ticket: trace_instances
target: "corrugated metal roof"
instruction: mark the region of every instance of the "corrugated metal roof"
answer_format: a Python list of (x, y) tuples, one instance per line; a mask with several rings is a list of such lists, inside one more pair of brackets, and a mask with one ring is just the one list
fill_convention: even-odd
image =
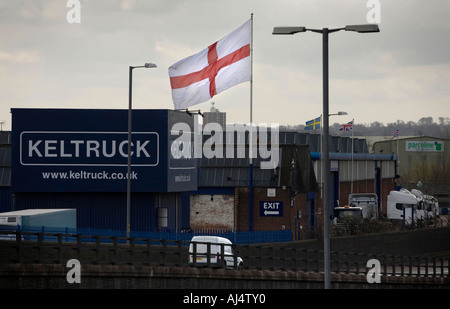
[[(283, 153), (281, 164), (280, 183), (281, 186), (292, 187), (292, 181), (295, 191), (298, 193), (313, 192), (317, 190), (317, 184), (308, 145), (283, 145), (281, 146)], [(294, 167), (292, 167), (292, 160), (294, 160)]]
[(11, 145), (11, 131), (0, 131), (0, 145)]
[[(262, 159), (260, 157), (253, 159), (253, 185), (257, 187), (269, 187), (292, 186), (292, 158), (295, 162), (294, 170), (294, 184), (296, 192), (308, 192), (315, 191), (317, 186), (308, 145), (292, 144), (288, 145), (280, 145), (279, 164), (277, 168), (273, 169), (260, 169)], [(214, 158), (210, 159), (202, 158), (199, 164), (199, 176), (198, 187), (248, 187), (250, 178), (250, 166), (248, 158), (234, 159), (218, 159)]]

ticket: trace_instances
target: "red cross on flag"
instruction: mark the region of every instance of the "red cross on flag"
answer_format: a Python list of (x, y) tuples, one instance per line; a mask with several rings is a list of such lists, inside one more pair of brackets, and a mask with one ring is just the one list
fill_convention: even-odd
[(204, 102), (210, 99), (215, 95), (231, 87), (250, 80), (251, 76), (250, 46), (251, 38), (251, 18), (247, 22), (223, 38), (198, 53), (181, 60), (169, 67), (169, 73), (172, 91), (172, 97), (176, 109), (183, 109), (196, 104)]

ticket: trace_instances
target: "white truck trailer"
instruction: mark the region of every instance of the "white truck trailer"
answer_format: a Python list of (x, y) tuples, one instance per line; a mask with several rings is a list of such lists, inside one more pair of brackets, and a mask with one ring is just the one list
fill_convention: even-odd
[(76, 228), (76, 209), (28, 209), (26, 210), (20, 210), (0, 213), (0, 229), (7, 230), (22, 230), (26, 231), (29, 230), (34, 231), (38, 229), (55, 229)]

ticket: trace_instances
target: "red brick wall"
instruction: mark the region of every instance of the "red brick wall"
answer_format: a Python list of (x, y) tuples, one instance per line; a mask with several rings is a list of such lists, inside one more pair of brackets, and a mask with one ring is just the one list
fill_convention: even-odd
[[(289, 187), (283, 190), (282, 188), (276, 188), (276, 197), (267, 197), (267, 188), (253, 187), (253, 231), (264, 230), (281, 230), (283, 225), (284, 225), (286, 229), (291, 229), (290, 219), (292, 212), (290, 205), (290, 195), (291, 191)], [(249, 188), (237, 188), (236, 190), (237, 198), (235, 198), (235, 202), (237, 202), (237, 230), (249, 230)], [(283, 202), (283, 216), (277, 217), (268, 217), (260, 216), (260, 201), (276, 201)]]
[[(293, 231), (293, 239), (296, 239), (295, 232), (298, 231), (299, 224), (305, 228), (307, 223), (307, 193), (297, 194), (295, 197), (294, 206), (291, 208), (291, 192), (290, 188), (283, 189), (281, 188), (276, 188), (276, 197), (267, 197), (267, 188), (259, 188), (254, 188), (253, 205), (253, 231), (270, 230), (280, 230), (284, 228)], [(237, 224), (237, 230), (245, 231), (249, 229), (249, 188), (236, 188), (235, 193), (236, 212), (237, 216), (236, 220)], [(274, 201), (283, 202), (283, 216), (278, 217), (264, 216), (260, 215), (260, 201)], [(300, 221), (298, 222), (297, 216), (300, 209), (302, 215)], [(317, 210), (317, 203), (316, 205), (316, 212)]]
[[(380, 201), (381, 209), (381, 213), (386, 214), (387, 204), (387, 197), (390, 191), (395, 190), (395, 184), (392, 178), (386, 178), (381, 180)], [(372, 178), (372, 180), (368, 180), (356, 181), (353, 182), (353, 193), (375, 193), (375, 182)], [(341, 206), (348, 205), (348, 197), (351, 192), (351, 182), (340, 182), (339, 189), (339, 201)]]
[[(276, 188), (276, 197), (267, 197), (267, 188), (261, 188), (255, 187), (253, 199), (253, 231), (266, 230), (281, 230), (283, 226), (293, 231), (293, 239), (297, 239), (297, 235), (298, 224), (302, 226), (302, 234), (301, 238), (305, 239), (308, 218), (307, 207), (307, 193), (297, 194), (295, 197), (294, 207), (291, 207), (291, 192), (290, 188)], [(235, 197), (236, 231), (249, 231), (249, 188), (235, 188)], [(283, 201), (283, 217), (268, 217), (260, 216), (260, 201)], [(314, 210), (316, 214), (315, 219), (315, 237), (322, 235), (323, 218), (322, 216), (323, 212), (322, 199), (320, 196), (320, 190), (316, 194)], [(391, 178), (381, 180), (381, 197), (382, 213), (386, 213), (387, 197), (390, 191), (395, 189), (395, 184)], [(375, 192), (375, 182), (373, 179), (353, 182), (353, 193), (370, 193)], [(344, 205), (348, 204), (348, 196), (351, 192), (351, 182), (340, 182), (339, 189), (339, 197), (340, 205)], [(298, 214), (299, 209), (302, 215), (299, 221), (296, 218)]]

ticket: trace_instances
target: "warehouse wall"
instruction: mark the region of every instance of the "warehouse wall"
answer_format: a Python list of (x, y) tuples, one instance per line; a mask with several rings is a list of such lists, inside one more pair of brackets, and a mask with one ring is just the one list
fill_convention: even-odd
[[(72, 208), (77, 210), (77, 228), (84, 228), (122, 230), (126, 230), (126, 210), (127, 206), (126, 193), (17, 193), (15, 196), (15, 210), (44, 208), (48, 209), (63, 208)], [(166, 193), (162, 194), (154, 193), (133, 193), (131, 197), (130, 218), (131, 226), (131, 230), (136, 231), (157, 231), (161, 229), (158, 226), (158, 207), (165, 207), (168, 211), (168, 224), (167, 228), (173, 231), (180, 228), (181, 224), (181, 211), (182, 207), (178, 193)]]
[(197, 194), (191, 195), (190, 204), (190, 227), (193, 229), (216, 229), (235, 230), (235, 217), (234, 194)]
[(0, 212), (5, 212), (13, 210), (12, 199), (12, 191), (10, 187), (0, 187)]

